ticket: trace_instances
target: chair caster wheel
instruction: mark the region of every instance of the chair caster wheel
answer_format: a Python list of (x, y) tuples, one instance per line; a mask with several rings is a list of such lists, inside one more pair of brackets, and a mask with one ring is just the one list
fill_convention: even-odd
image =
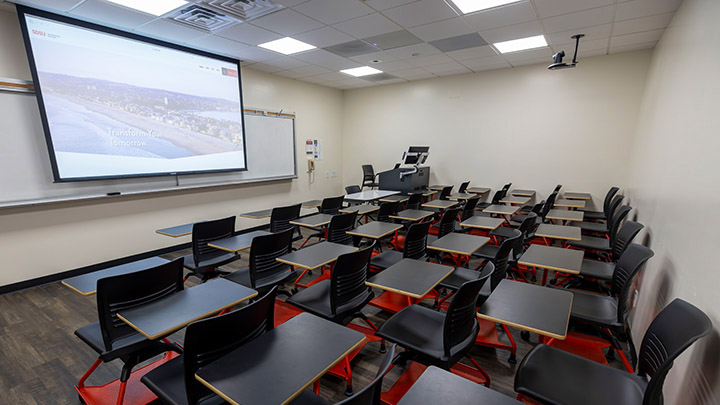
[(385, 344), (383, 344), (380, 346), (379, 353), (383, 354), (387, 352), (387, 350)]
[(512, 353), (508, 359), (508, 363), (512, 364), (516, 364), (517, 362), (516, 358), (516, 354), (514, 353)]
[(614, 351), (609, 351), (605, 356), (608, 361), (616, 360), (615, 359), (615, 355)]
[(294, 294), (298, 293), (298, 289), (296, 288), (292, 288), (291, 291), (292, 294)]
[(551, 285), (555, 285), (557, 284), (557, 280), (555, 279), (553, 279), (548, 282)]
[(348, 385), (346, 388), (346, 390), (344, 392), (345, 395), (349, 397), (353, 395), (353, 390), (351, 385)]
[(526, 331), (521, 331), (521, 338), (525, 341), (529, 342), (530, 338), (530, 333)]

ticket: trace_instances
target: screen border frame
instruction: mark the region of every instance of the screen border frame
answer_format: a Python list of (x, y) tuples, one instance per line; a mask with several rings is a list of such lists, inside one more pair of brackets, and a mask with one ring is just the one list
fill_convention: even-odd
[[(241, 60), (165, 41), (78, 19), (34, 8), (16, 4), (16, 8), (33, 81), (50, 160), (54, 182), (59, 183), (116, 179), (189, 175), (248, 171), (247, 146), (245, 128), (244, 106), (242, 84)], [(242, 131), (244, 168), (166, 172), (161, 172), (85, 177), (61, 177), (59, 172), (53, 143), (34, 56), (25, 17), (27, 15), (34, 16), (80, 27), (133, 40), (228, 62), (236, 64), (238, 73), (238, 86), (240, 105), (240, 113), (242, 117)]]

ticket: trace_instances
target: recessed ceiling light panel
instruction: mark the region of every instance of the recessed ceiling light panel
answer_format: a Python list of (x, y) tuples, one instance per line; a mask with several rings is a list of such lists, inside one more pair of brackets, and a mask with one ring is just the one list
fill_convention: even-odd
[(508, 53), (544, 47), (548, 45), (546, 40), (543, 35), (536, 36), (501, 42), (495, 43), (493, 45), (499, 52), (503, 53)]
[(383, 73), (382, 71), (368, 66), (360, 67), (342, 70), (339, 72), (353, 76), (358, 77), (376, 74)]
[(465, 14), (488, 9), (508, 4), (515, 3), (522, 0), (451, 0), (462, 13)]
[(171, 11), (188, 4), (188, 2), (183, 0), (151, 0), (153, 1), (145, 0), (107, 0), (107, 1), (130, 8), (157, 16), (163, 15)]
[(257, 46), (267, 49), (286, 55), (289, 55), (317, 48), (314, 46), (290, 37), (286, 37), (280, 39), (260, 44)]

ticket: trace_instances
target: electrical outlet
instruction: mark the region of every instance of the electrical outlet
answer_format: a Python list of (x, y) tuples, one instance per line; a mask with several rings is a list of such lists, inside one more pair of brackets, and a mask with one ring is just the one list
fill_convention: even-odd
[(331, 177), (334, 178), (338, 177), (337, 176), (337, 173), (334, 169), (331, 173)]
[(330, 172), (328, 171), (326, 171), (326, 176), (324, 177), (329, 178), (330, 176)]

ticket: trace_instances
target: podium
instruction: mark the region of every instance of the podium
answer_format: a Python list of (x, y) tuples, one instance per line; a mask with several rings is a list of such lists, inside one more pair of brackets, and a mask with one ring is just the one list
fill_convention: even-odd
[(400, 191), (405, 193), (425, 189), (429, 186), (430, 166), (422, 166), (418, 168), (416, 173), (404, 175), (401, 179), (401, 173), (405, 173), (415, 171), (415, 168), (399, 168), (381, 172), (378, 175), (379, 190), (391, 190)]

